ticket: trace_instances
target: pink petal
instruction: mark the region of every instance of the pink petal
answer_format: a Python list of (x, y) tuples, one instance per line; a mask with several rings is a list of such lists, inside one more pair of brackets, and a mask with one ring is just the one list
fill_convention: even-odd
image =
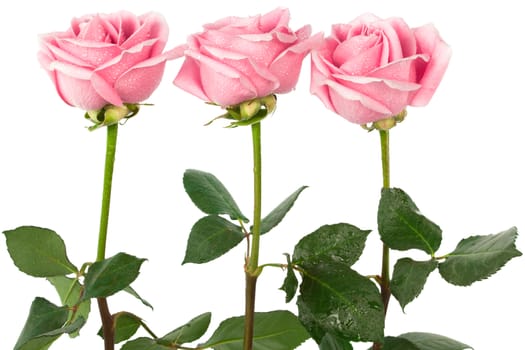
[(121, 75), (115, 83), (115, 89), (120, 97), (124, 102), (133, 103), (141, 102), (148, 99), (161, 82), (164, 71), (166, 61), (183, 56), (186, 45), (181, 45), (162, 54), (141, 62), (136, 65)]
[(169, 31), (167, 23), (162, 15), (154, 13), (150, 13), (139, 17), (143, 22), (139, 29), (134, 32), (121, 46), (124, 49), (129, 49), (151, 39), (156, 39), (156, 45), (150, 54), (153, 56), (161, 53), (164, 48), (167, 41)]
[(387, 20), (390, 25), (394, 29), (396, 33), (402, 49), (402, 57), (409, 57), (416, 54), (416, 41), (413, 32), (402, 18), (391, 18)]
[[(230, 51), (243, 54), (252, 57), (253, 60), (259, 64), (267, 66), (272, 62), (279, 53), (286, 49), (289, 44), (283, 43), (277, 40), (273, 39), (272, 35), (266, 34), (262, 36), (251, 37), (246, 35), (242, 36), (234, 36), (226, 33), (213, 30), (210, 30), (198, 36), (199, 43), (202, 45), (226, 48)], [(260, 40), (264, 37), (264, 41)]]
[(416, 68), (419, 82), (422, 86), (420, 90), (415, 93), (411, 98), (410, 104), (414, 106), (424, 106), (429, 102), (439, 85), (448, 66), (452, 53), (451, 49), (440, 37), (434, 26), (429, 25), (414, 29), (414, 33), (418, 44), (418, 53), (428, 54), (430, 57), (428, 64), (419, 64)]
[(74, 56), (67, 52), (54, 45), (54, 43), (49, 44), (44, 44), (41, 48), (45, 47), (45, 49), (49, 54), (55, 60), (66, 62), (74, 65), (88, 68), (92, 68), (92, 65), (87, 62), (82, 60), (75, 56)]
[(369, 72), (368, 76), (373, 77), (389, 80), (412, 83), (418, 82), (416, 71), (416, 66), (419, 61), (425, 60), (425, 57), (421, 55), (414, 55), (414, 56), (398, 60), (377, 68), (370, 72)]
[(252, 62), (251, 58), (246, 56), (230, 52), (226, 50), (210, 47), (203, 46), (201, 49), (201, 53), (221, 62), (230, 67), (236, 70), (246, 77), (253, 85), (256, 88), (258, 97), (263, 97), (268, 95), (274, 91), (279, 87), (279, 79), (266, 67), (258, 65), (254, 62)]
[(328, 79), (326, 83), (329, 89), (330, 98), (337, 114), (354, 123), (363, 124), (369, 123), (395, 114), (395, 111), (393, 111), (383, 104), (376, 100), (366, 95), (354, 90), (350, 89)]
[(275, 93), (286, 93), (292, 90), (296, 85), (298, 81), (303, 59), (312, 49), (319, 47), (322, 43), (323, 37), (323, 33), (319, 33), (289, 48), (279, 55), (271, 65), (269, 69), (277, 78), (280, 83), (279, 88), (275, 90)]
[(117, 91), (113, 86), (97, 73), (94, 73), (91, 78), (91, 81), (93, 88), (97, 93), (99, 95), (109, 103), (116, 106), (122, 106), (123, 102)]
[(164, 71), (166, 60), (158, 60), (157, 64), (151, 65), (134, 67), (120, 77), (115, 84), (115, 89), (120, 97), (124, 102), (133, 103), (141, 102), (149, 98), (161, 82)]
[(335, 112), (335, 108), (331, 101), (329, 89), (326, 83), (327, 77), (330, 73), (326, 68), (322, 60), (317, 52), (312, 52), (311, 59), (311, 72), (310, 89), (310, 93), (317, 96), (329, 110)]
[(124, 52), (120, 55), (103, 64), (95, 70), (97, 74), (111, 85), (125, 72), (139, 63), (149, 59), (151, 55), (152, 46), (156, 44), (156, 39), (150, 39)]
[(189, 93), (207, 102), (211, 102), (211, 100), (206, 94), (202, 85), (200, 77), (200, 66), (199, 62), (194, 59), (190, 57), (186, 57), (176, 77), (173, 82), (176, 86)]
[(92, 66), (96, 67), (106, 62), (119, 55), (122, 51), (119, 47), (113, 44), (80, 40), (76, 39), (57, 39), (58, 47), (70, 54), (76, 59), (80, 59)]
[(80, 39), (88, 41), (104, 42), (107, 37), (107, 32), (103, 23), (103, 20), (97, 15), (90, 20), (86, 22), (79, 22), (78, 24), (79, 32), (77, 36)]
[(56, 89), (63, 100), (70, 105), (78, 107), (84, 110), (98, 110), (108, 103), (101, 97), (97, 94), (90, 81), (76, 78), (67, 75), (60, 72), (56, 72)]
[(277, 8), (272, 11), (268, 13), (261, 16), (259, 20), (259, 25), (261, 32), (269, 32), (276, 28), (281, 27), (287, 27), (290, 19), (290, 11), (286, 8)]
[[(354, 75), (364, 75), (371, 71), (379, 66), (381, 55), (383, 48), (383, 44), (376, 45), (367, 49), (365, 48), (360, 49), (355, 47), (351, 40), (348, 40), (338, 46), (334, 53), (334, 63), (342, 62), (340, 65), (340, 69), (349, 74)], [(346, 54), (348, 57), (341, 57)]]
[[(404, 109), (407, 105), (411, 92), (419, 88), (418, 84), (385, 80), (381, 79), (366, 77), (339, 76), (334, 76), (337, 80), (333, 82), (333, 86), (343, 86), (358, 95), (366, 96), (370, 100), (360, 99), (361, 103), (365, 105), (368, 109), (373, 109), (380, 113), (385, 117), (396, 115)], [(347, 98), (352, 99), (352, 95), (347, 92)], [(371, 103), (370, 101), (374, 101), (377, 105)], [(383, 106), (380, 108), (376, 106)]]

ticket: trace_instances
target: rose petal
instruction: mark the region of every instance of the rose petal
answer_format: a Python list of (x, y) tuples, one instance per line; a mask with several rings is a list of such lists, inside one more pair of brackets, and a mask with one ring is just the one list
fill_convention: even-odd
[(210, 30), (196, 37), (201, 45), (202, 45), (226, 48), (233, 52), (240, 53), (246, 56), (250, 56), (258, 64), (267, 66), (274, 60), (276, 56), (286, 48), (289, 44), (274, 40), (272, 35), (264, 34), (266, 35), (252, 37), (244, 35), (245, 36), (233, 36), (226, 33), (213, 30)]
[(283, 27), (287, 27), (290, 19), (290, 11), (286, 8), (277, 8), (272, 11), (263, 15), (259, 19), (259, 27), (262, 32), (269, 32), (276, 28)]
[(319, 33), (291, 47), (280, 54), (270, 66), (270, 70), (277, 78), (280, 83), (279, 87), (275, 91), (275, 93), (285, 93), (291, 91), (296, 85), (298, 81), (303, 59), (311, 50), (320, 46), (323, 38), (323, 33)]
[(167, 41), (169, 30), (165, 18), (161, 15), (153, 12), (142, 16), (139, 19), (143, 22), (139, 29), (134, 32), (121, 46), (124, 49), (130, 49), (135, 46), (152, 39), (156, 39), (156, 44), (151, 53), (152, 56), (160, 54), (164, 48)]
[(404, 82), (409, 82), (413, 83), (418, 81), (416, 71), (416, 66), (419, 62), (427, 59), (427, 57), (423, 55), (415, 55), (410, 57), (398, 60), (377, 68), (370, 72), (369, 72), (368, 76), (373, 77), (389, 80)]
[(151, 65), (142, 65), (131, 69), (120, 77), (115, 84), (115, 90), (124, 102), (133, 103), (141, 102), (149, 98), (161, 82), (164, 71), (166, 60), (161, 60), (155, 59), (158, 63)]
[(395, 17), (387, 19), (387, 21), (390, 25), (395, 31), (401, 45), (402, 51), (402, 57), (409, 57), (416, 54), (416, 40), (412, 30), (409, 27), (404, 20), (400, 18)]
[(191, 57), (186, 57), (178, 73), (173, 82), (173, 84), (185, 91), (205, 101), (211, 102), (211, 100), (204, 91), (200, 77), (200, 63)]
[(186, 45), (181, 45), (162, 54), (141, 62), (124, 73), (120, 77), (115, 83), (115, 89), (124, 102), (133, 103), (141, 102), (150, 97), (154, 90), (157, 88), (161, 81), (165, 67), (165, 62), (179, 57), (183, 56)]
[(244, 75), (248, 79), (249, 79), (257, 91), (257, 96), (266, 96), (279, 87), (279, 79), (266, 67), (257, 64), (251, 60), (251, 57), (247, 57), (236, 53), (217, 48), (203, 46), (201, 49), (201, 53), (220, 61), (226, 65), (235, 69)]
[(335, 111), (349, 121), (360, 124), (364, 124), (379, 120), (389, 116), (395, 115), (395, 111), (393, 111), (380, 102), (358, 91), (350, 89), (342, 85), (328, 79), (325, 83), (329, 89), (330, 98), (334, 107)]
[(156, 39), (150, 39), (126, 51), (122, 52), (123, 53), (100, 66), (95, 71), (99, 76), (105, 80), (111, 85), (125, 72), (137, 64), (150, 58), (152, 49), (156, 42)]
[[(208, 101), (223, 106), (227, 106), (234, 105), (247, 100), (257, 97), (257, 89), (244, 74), (220, 62), (201, 54), (188, 51), (185, 57), (192, 57), (198, 64), (201, 83), (198, 87), (202, 87), (205, 96), (209, 97)], [(186, 88), (180, 85), (181, 81), (176, 79), (175, 84), (184, 89)]]
[(113, 44), (88, 41), (66, 38), (68, 39), (56, 39), (59, 48), (70, 54), (75, 60), (79, 58), (87, 63), (91, 66), (98, 66), (106, 62), (119, 55), (122, 51), (119, 47)]
[(70, 105), (79, 107), (85, 110), (98, 110), (108, 103), (101, 97), (97, 93), (89, 80), (78, 79), (57, 71), (56, 74), (56, 89), (62, 99)]
[(79, 39), (88, 41), (105, 42), (107, 37), (107, 32), (103, 23), (103, 19), (101, 19), (99, 15), (95, 15), (88, 21), (83, 21), (82, 18), (77, 22), (74, 20), (72, 27), (77, 25), (79, 31), (77, 35)]
[(123, 102), (116, 89), (106, 80), (97, 73), (96, 72), (92, 74), (91, 81), (93, 88), (97, 93), (99, 95), (110, 104), (117, 106), (122, 106)]
[(451, 49), (441, 38), (433, 25), (427, 25), (415, 29), (414, 32), (418, 46), (418, 53), (428, 54), (430, 57), (428, 64), (419, 64), (416, 69), (419, 82), (422, 86), (420, 90), (413, 94), (409, 103), (414, 106), (424, 106), (429, 102), (442, 79), (450, 60), (451, 54)]

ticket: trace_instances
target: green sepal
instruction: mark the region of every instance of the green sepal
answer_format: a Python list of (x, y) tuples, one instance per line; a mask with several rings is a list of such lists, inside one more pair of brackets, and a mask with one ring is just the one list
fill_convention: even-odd
[(190, 263), (202, 264), (213, 260), (221, 256), (239, 244), (244, 239), (245, 235), (242, 228), (219, 216), (215, 215), (210, 215), (202, 218), (193, 225), (188, 240), (183, 264)]
[(409, 258), (402, 258), (397, 261), (395, 265), (391, 282), (391, 292), (400, 304), (403, 310), (407, 304), (414, 300), (421, 292), (425, 284), (430, 273), (436, 269), (438, 265), (437, 260), (421, 261), (415, 261)]
[(285, 254), (287, 261), (287, 273), (282, 285), (279, 289), (284, 291), (286, 295), (285, 300), (286, 303), (290, 302), (296, 294), (298, 287), (298, 280), (295, 274), (291, 260), (289, 254)]
[(206, 312), (194, 318), (185, 324), (170, 332), (156, 341), (160, 344), (169, 346), (180, 345), (187, 343), (192, 342), (198, 339), (204, 335), (208, 328), (211, 320), (211, 312)]
[(350, 269), (347, 263), (331, 261), (320, 262), (302, 270), (303, 279), (297, 301), (299, 312), (299, 318), (314, 340), (319, 343), (328, 332), (347, 341), (370, 341), (379, 342), (383, 341), (384, 313), (381, 296), (375, 284), (367, 278)]
[(514, 227), (500, 233), (482, 236), (474, 236), (461, 240), (453, 252), (445, 256), (445, 261), (439, 264), (439, 271), (442, 277), (448, 282), (455, 285), (466, 286), (489, 277), (495, 273), (511, 259), (522, 255), (522, 253), (516, 249), (515, 242), (518, 233), (516, 228)]
[(307, 186), (302, 186), (288, 197), (282, 202), (266, 216), (262, 219), (260, 229), (260, 235), (264, 234), (268, 232), (272, 229), (279, 224), (293, 206), (296, 200), (303, 190), (307, 188)]
[[(280, 310), (267, 312), (256, 312), (254, 316), (254, 326), (253, 349), (290, 350), (294, 349), (310, 337), (295, 315), (288, 311)], [(243, 350), (243, 346), (244, 316), (230, 318), (220, 323), (220, 324), (208, 341), (200, 345), (200, 348), (212, 348), (216, 350)]]
[(84, 282), (85, 290), (83, 297), (84, 300), (91, 298), (107, 297), (126, 288), (138, 277), (140, 268), (145, 259), (141, 259), (125, 253), (119, 253), (114, 256), (92, 264), (86, 273)]
[(381, 194), (381, 198), (378, 211), (378, 229), (382, 240), (389, 248), (399, 250), (420, 249), (433, 256), (441, 244), (442, 234), (440, 227), (420, 213), (418, 208), (409, 196), (403, 190), (396, 188), (383, 188)]
[(206, 214), (215, 215), (229, 215), (232, 220), (241, 220), (248, 223), (248, 220), (242, 213), (231, 195), (226, 188), (213, 174), (198, 170), (193, 169), (189, 169), (184, 172), (183, 181), (184, 187), (186, 192), (197, 207)]
[(78, 270), (68, 259), (64, 242), (58, 234), (51, 230), (43, 228), (31, 226), (23, 226), (12, 230), (4, 231), (6, 238), (8, 251), (14, 263), (22, 272), (35, 277), (44, 277), (63, 276), (77, 272)]

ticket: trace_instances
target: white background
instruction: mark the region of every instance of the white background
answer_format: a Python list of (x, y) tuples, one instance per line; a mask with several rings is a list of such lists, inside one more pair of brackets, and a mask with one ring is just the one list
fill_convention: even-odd
[[(496, 233), (513, 226), (525, 229), (523, 150), (525, 79), (522, 13), (518, 2), (501, 0), (496, 2), (422, 1), (230, 1), (131, 1), (18, 1), (0, 4), (2, 115), (0, 130), (0, 231), (28, 224), (55, 229), (66, 242), (70, 259), (78, 265), (95, 259), (106, 130), (88, 132), (82, 111), (63, 104), (36, 58), (38, 33), (66, 30), (73, 16), (126, 9), (139, 14), (152, 10), (163, 13), (171, 27), (168, 49), (186, 41), (187, 35), (200, 30), (201, 25), (229, 15), (245, 16), (266, 12), (280, 5), (291, 9), (293, 29), (310, 23), (314, 31), (329, 34), (331, 24), (347, 22), (366, 11), (382, 17), (401, 16), (413, 27), (433, 22), (454, 52), (442, 84), (427, 108), (410, 108), (407, 120), (391, 132), (392, 185), (406, 190), (423, 212), (441, 226), (445, 235), (439, 253), (449, 253), (460, 239), (472, 234)], [(181, 266), (190, 227), (202, 216), (182, 190), (182, 174), (188, 167), (214, 172), (229, 189), (247, 216), (251, 214), (251, 141), (249, 128), (223, 129), (220, 122), (205, 128), (203, 124), (222, 112), (175, 88), (171, 83), (183, 60), (169, 62), (163, 82), (148, 102), (155, 103), (120, 128), (109, 233), (108, 256), (123, 251), (148, 259), (133, 287), (156, 307), (153, 312), (125, 294), (109, 299), (111, 311), (130, 310), (142, 316), (159, 336), (203, 312), (213, 311), (211, 332), (223, 318), (243, 314), (243, 244), (211, 264)], [(309, 58), (305, 60), (297, 91), (279, 97), (277, 112), (262, 123), (264, 214), (301, 185), (309, 185), (283, 223), (262, 240), (261, 263), (280, 262), (302, 236), (325, 224), (348, 222), (364, 229), (376, 229), (375, 218), (381, 183), (378, 133), (370, 134), (325, 109), (319, 100), (309, 94)], [(496, 275), (469, 288), (450, 286), (434, 272), (420, 297), (406, 307), (404, 315), (393, 298), (387, 320), (386, 335), (395, 335), (413, 330), (443, 334), (484, 350), (523, 348), (523, 297), (525, 258), (514, 259)], [(12, 348), (24, 323), (31, 301), (37, 295), (59, 302), (49, 283), (24, 275), (13, 266), (1, 238), (0, 243), (0, 349)], [(284, 274), (276, 268), (266, 271), (259, 280), (257, 310), (296, 309), (295, 300), (286, 305), (280, 287)], [(90, 320), (79, 339), (60, 338), (51, 349), (102, 349), (102, 341), (95, 335), (100, 323), (95, 305)], [(379, 240), (374, 230), (358, 269), (363, 274), (379, 274), (380, 262)], [(525, 240), (518, 238), (518, 248), (525, 251)], [(300, 349), (316, 349), (311, 340)], [(420, 257), (412, 252), (393, 255)]]

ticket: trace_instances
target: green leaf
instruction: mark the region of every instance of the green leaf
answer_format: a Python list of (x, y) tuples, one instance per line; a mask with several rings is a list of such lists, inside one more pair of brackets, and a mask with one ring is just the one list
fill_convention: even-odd
[(85, 277), (85, 292), (83, 298), (85, 300), (90, 298), (105, 297), (109, 296), (128, 287), (138, 276), (140, 267), (145, 260), (125, 253), (119, 253), (112, 257), (92, 264), (89, 269)]
[(285, 254), (287, 259), (287, 274), (284, 280), (283, 285), (279, 289), (284, 291), (286, 295), (285, 301), (287, 303), (291, 301), (295, 295), (298, 287), (298, 281), (295, 275), (292, 262), (291, 262), (289, 254)]
[(201, 218), (192, 228), (188, 240), (186, 251), (183, 263), (195, 263), (199, 264), (211, 261), (221, 256), (233, 248), (244, 239), (244, 233), (240, 227), (219, 216), (213, 215)]
[(121, 350), (173, 350), (173, 348), (171, 347), (159, 344), (154, 340), (149, 338), (143, 337), (141, 337), (128, 342), (122, 346)]
[(123, 290), (136, 298), (142, 302), (142, 304), (148, 307), (153, 310), (153, 306), (147, 301), (140, 296), (131, 286), (129, 286), (123, 289)]
[(352, 225), (344, 223), (329, 225), (323, 226), (311, 233), (301, 239), (295, 247), (293, 257), (294, 263), (306, 266), (314, 265), (322, 261), (331, 261), (344, 263), (349, 266), (353, 265), (359, 258), (364, 248), (367, 236), (371, 232), (368, 230), (362, 230)]
[(186, 343), (192, 342), (202, 337), (207, 330), (209, 326), (211, 319), (211, 312), (206, 312), (194, 318), (187, 323), (180, 327), (172, 331), (164, 336), (158, 340), (158, 343), (166, 345), (180, 345)]
[(428, 219), (420, 213), (418, 208), (408, 195), (400, 189), (396, 188), (383, 188), (378, 213), (378, 228), (382, 241), (391, 248), (398, 250), (420, 249), (433, 256), (435, 252), (441, 244), (442, 234), (440, 227)]
[(13, 350), (46, 350), (61, 334), (75, 332), (84, 324), (84, 319), (79, 319), (71, 325), (64, 326), (67, 320), (68, 315), (68, 311), (67, 307), (59, 307), (51, 303), (44, 298), (36, 297), (32, 303), (29, 314), (23, 329)]
[(261, 220), (260, 234), (266, 233), (279, 224), (288, 212), (293, 206), (296, 200), (300, 194), (307, 186), (302, 186), (288, 197), (282, 202), (273, 210), (265, 217)]
[(459, 243), (454, 251), (446, 256), (446, 260), (439, 264), (439, 271), (442, 277), (448, 282), (455, 285), (466, 286), (478, 281), (485, 279), (495, 273), (511, 259), (523, 254), (516, 249), (515, 242), (517, 235), (517, 229), (513, 227), (505, 231), (496, 234), (481, 236), (474, 236), (464, 239)]
[[(114, 343), (116, 344), (129, 339), (135, 334), (138, 329), (142, 324), (142, 320), (137, 316), (131, 313), (125, 312), (119, 312), (114, 315), (114, 319), (115, 335)], [(97, 334), (103, 338), (103, 331), (101, 327)]]
[(412, 332), (400, 335), (399, 337), (407, 340), (414, 344), (418, 350), (458, 350), (473, 349), (468, 345), (464, 344), (457, 341), (440, 335), (429, 333)]
[(404, 309), (406, 305), (415, 299), (421, 292), (430, 273), (436, 269), (438, 265), (437, 261), (433, 260), (425, 261), (422, 262), (413, 260), (409, 258), (403, 258), (398, 260), (394, 267), (393, 276), (391, 282), (391, 289), (392, 293), (399, 302), (402, 308)]
[(53, 231), (48, 229), (30, 226), (24, 226), (8, 231), (4, 231), (6, 238), (8, 251), (15, 265), (23, 272), (32, 276), (39, 277), (49, 277), (63, 275), (67, 275), (78, 271), (76, 267), (68, 260), (64, 243), (60, 236)]
[(219, 215), (224, 214), (229, 215), (232, 220), (241, 220), (248, 223), (248, 220), (242, 213), (231, 195), (226, 188), (213, 174), (193, 169), (189, 169), (184, 172), (183, 181), (184, 187), (187, 193), (195, 205), (202, 211), (207, 214)]
[[(268, 312), (255, 312), (253, 350), (287, 350), (294, 349), (310, 337), (295, 315), (288, 311), (279, 310)], [(243, 338), (244, 316), (230, 318), (222, 322), (208, 341), (200, 346), (201, 348), (210, 347), (216, 350), (243, 350)]]
[[(80, 318), (87, 320), (90, 312), (91, 300), (87, 300), (81, 301), (83, 290), (83, 288), (77, 280), (63, 276), (56, 276), (47, 278), (57, 291), (61, 300), (63, 306), (66, 306), (70, 309), (68, 317), (68, 321), (72, 322)], [(78, 332), (72, 332), (69, 336), (74, 337), (78, 336)], [(76, 312), (73, 312), (72, 308), (76, 308)]]
[(297, 301), (300, 320), (315, 340), (319, 343), (327, 332), (349, 341), (383, 341), (384, 316), (383, 305), (380, 293), (373, 282), (349, 268), (347, 264), (331, 261), (319, 263), (311, 266), (303, 272), (303, 281), (300, 288), (300, 294)]
[[(419, 348), (414, 345), (414, 344), (407, 340), (402, 338), (392, 337), (385, 337), (383, 345), (381, 349), (384, 350), (420, 350)], [(369, 348), (369, 350), (372, 350), (372, 348)]]
[(346, 340), (329, 333), (326, 333), (324, 337), (322, 339), (319, 345), (319, 350), (352, 350), (353, 348), (351, 344)]

